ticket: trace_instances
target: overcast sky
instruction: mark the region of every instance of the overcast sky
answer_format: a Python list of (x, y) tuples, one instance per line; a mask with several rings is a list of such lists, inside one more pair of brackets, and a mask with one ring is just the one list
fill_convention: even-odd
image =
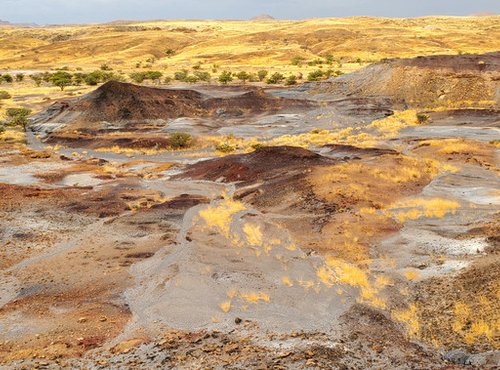
[(134, 20), (159, 19), (247, 19), (253, 16), (264, 13), (269, 14), (279, 19), (299, 19), (317, 17), (339, 17), (357, 15), (365, 15), (395, 17), (410, 17), (428, 15), (468, 15), (481, 12), (500, 13), (500, 0), (0, 0), (0, 19), (15, 22), (35, 22), (40, 24), (57, 23), (71, 23), (104, 22), (121, 19)]

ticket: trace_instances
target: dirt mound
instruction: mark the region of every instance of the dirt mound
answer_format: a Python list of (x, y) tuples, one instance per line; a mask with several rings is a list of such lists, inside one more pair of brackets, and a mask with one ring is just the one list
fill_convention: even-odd
[(231, 155), (224, 157), (197, 163), (189, 167), (180, 177), (196, 179), (214, 180), (223, 179), (228, 182), (238, 181), (247, 182), (257, 181), (261, 179), (269, 180), (276, 177), (280, 177), (285, 171), (287, 175), (291, 175), (294, 171), (305, 172), (313, 166), (328, 164), (332, 164), (333, 160), (327, 158), (302, 148), (287, 146), (280, 146), (278, 147), (265, 147), (259, 148), (254, 152), (246, 154)]
[(64, 124), (72, 129), (79, 128), (95, 129), (92, 123), (107, 122), (107, 123), (126, 122), (131, 123), (149, 120), (162, 119), (173, 119), (181, 117), (222, 117), (239, 116), (264, 112), (276, 112), (285, 108), (304, 108), (311, 105), (307, 101), (271, 97), (261, 90), (244, 91), (240, 94), (222, 97), (213, 97), (194, 90), (153, 88), (112, 81), (101, 86), (94, 91), (76, 100), (56, 103), (36, 117), (34, 123), (55, 123)]
[(479, 55), (441, 55), (421, 57), (409, 59), (392, 59), (371, 65), (359, 71), (323, 83), (312, 89), (313, 93), (332, 93), (341, 96), (372, 96), (387, 97), (400, 105), (419, 106), (447, 106), (451, 103), (456, 104), (462, 104), (487, 103), (493, 106), (498, 106), (500, 99), (500, 52)]

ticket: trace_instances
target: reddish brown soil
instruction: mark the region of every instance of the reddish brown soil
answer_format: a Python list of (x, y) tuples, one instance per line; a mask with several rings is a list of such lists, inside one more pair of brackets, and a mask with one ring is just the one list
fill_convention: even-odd
[(223, 179), (228, 182), (233, 182), (237, 181), (245, 183), (250, 183), (263, 180), (270, 181), (275, 178), (283, 176), (290, 177), (297, 173), (303, 173), (314, 166), (329, 165), (333, 164), (335, 161), (299, 147), (282, 146), (280, 147), (262, 147), (251, 153), (247, 154), (243, 154), (231, 155), (195, 164), (187, 168), (184, 174), (177, 176), (181, 178), (206, 179), (214, 181), (218, 179)]
[[(237, 116), (251, 113), (274, 112), (284, 109), (303, 109), (313, 106), (308, 101), (271, 97), (262, 90), (253, 89), (238, 95), (233, 95), (225, 97), (212, 97), (193, 90), (181, 90), (154, 88), (112, 81), (101, 86), (94, 91), (75, 100), (56, 103), (38, 118), (38, 122), (56, 121), (70, 124), (102, 122), (141, 121), (153, 119), (168, 119), (182, 117)], [(92, 127), (85, 126), (85, 130), (92, 131)]]

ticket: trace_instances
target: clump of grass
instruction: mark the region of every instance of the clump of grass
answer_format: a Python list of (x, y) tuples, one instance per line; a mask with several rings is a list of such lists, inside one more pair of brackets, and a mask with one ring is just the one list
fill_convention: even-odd
[(430, 117), (429, 116), (429, 115), (422, 113), (417, 113), (416, 116), (418, 124), (423, 124), (427, 123)]
[(189, 134), (181, 132), (175, 132), (170, 135), (169, 142), (170, 147), (174, 149), (182, 149), (189, 148), (193, 143), (193, 137)]
[(235, 151), (236, 149), (236, 147), (231, 145), (228, 143), (220, 143), (215, 146), (215, 148), (216, 150), (223, 153), (231, 153)]

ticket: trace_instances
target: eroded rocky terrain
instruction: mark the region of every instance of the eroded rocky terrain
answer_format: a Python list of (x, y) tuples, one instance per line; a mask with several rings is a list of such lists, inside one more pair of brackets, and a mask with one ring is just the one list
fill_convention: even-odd
[[(149, 88), (111, 82), (82, 97), (56, 103), (35, 116), (25, 144), (4, 138), (0, 145), (0, 368), (268, 368), (403, 369), (485, 368), (499, 366), (500, 281), (499, 236), (499, 53), (480, 56), (429, 58), (384, 62), (328, 83), (310, 84), (288, 89), (206, 86), (190, 90)], [(179, 131), (193, 135), (191, 146), (172, 149), (172, 134)], [(403, 90), (391, 87), (397, 77), (409, 82)], [(412, 81), (421, 93), (407, 93)], [(382, 80), (378, 89), (374, 82), (391, 75), (391, 83)]]

